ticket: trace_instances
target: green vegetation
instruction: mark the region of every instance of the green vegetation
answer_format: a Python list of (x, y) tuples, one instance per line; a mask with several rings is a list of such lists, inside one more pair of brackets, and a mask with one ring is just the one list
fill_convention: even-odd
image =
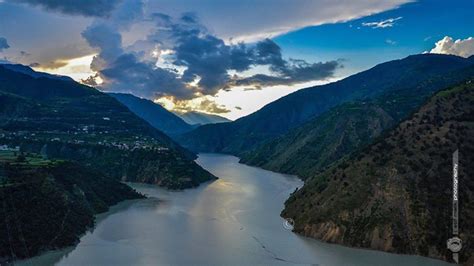
[(290, 131), (286, 134), (265, 143), (253, 150), (243, 154), (241, 162), (274, 171), (297, 175), (303, 179), (309, 178), (316, 175), (337, 161), (368, 145), (385, 131), (392, 128), (415, 111), (424, 102), (431, 96), (434, 88), (439, 88), (444, 84), (449, 84), (468, 77), (474, 77), (474, 67), (470, 67), (452, 74), (448, 77), (444, 76), (431, 79), (412, 88), (402, 89), (387, 92), (373, 99), (366, 99), (342, 104)]
[(388, 132), (371, 145), (340, 161), (321, 173), (307, 180), (303, 188), (293, 193), (286, 203), (282, 216), (294, 218), (296, 232), (326, 241), (352, 246), (376, 249), (392, 252), (422, 255), (450, 261), (452, 257), (450, 251), (446, 249), (446, 241), (452, 236), (451, 225), (452, 171), (452, 153), (459, 148), (460, 155), (460, 184), (459, 190), (460, 204), (460, 236), (463, 241), (463, 248), (460, 255), (461, 262), (472, 260), (474, 235), (474, 205), (470, 204), (474, 196), (474, 169), (470, 166), (474, 165), (474, 83), (470, 80), (458, 86), (439, 92), (410, 117)]
[(203, 182), (215, 179), (213, 175), (203, 169), (194, 162), (195, 155), (174, 142), (167, 136), (138, 117), (112, 97), (71, 80), (61, 80), (42, 77), (37, 78), (11, 70), (0, 65), (0, 263), (14, 259), (30, 257), (51, 249), (58, 249), (77, 243), (81, 235), (94, 224), (94, 215), (108, 210), (109, 206), (124, 200), (143, 197), (119, 181), (147, 182), (169, 188), (180, 189), (197, 186)]
[(99, 172), (95, 171), (73, 162), (61, 160), (48, 160), (37, 154), (25, 154), (14, 151), (0, 151), (0, 258), (8, 258), (13, 259), (30, 257), (38, 254), (43, 251), (62, 248), (77, 243), (80, 237), (86, 230), (94, 225), (94, 215), (108, 210), (109, 206), (113, 205), (123, 200), (143, 197), (127, 186), (109, 178)]
[(134, 114), (126, 107), (110, 96), (94, 89), (71, 81), (37, 78), (10, 70), (0, 65), (0, 145), (19, 146), (21, 151), (40, 154), (47, 159), (64, 159), (77, 161), (118, 180), (145, 182), (157, 184), (169, 188), (178, 189), (196, 186), (203, 182), (216, 178), (193, 162), (195, 155), (177, 144), (168, 137)]

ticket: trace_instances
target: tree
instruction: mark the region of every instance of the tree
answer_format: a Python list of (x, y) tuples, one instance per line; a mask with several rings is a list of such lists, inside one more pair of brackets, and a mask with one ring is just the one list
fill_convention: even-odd
[(17, 156), (16, 161), (17, 162), (26, 162), (26, 158), (25, 155), (21, 154)]

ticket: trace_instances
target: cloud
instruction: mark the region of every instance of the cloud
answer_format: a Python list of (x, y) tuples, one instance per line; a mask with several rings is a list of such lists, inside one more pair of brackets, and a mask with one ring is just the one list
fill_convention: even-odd
[(464, 57), (468, 57), (474, 55), (474, 37), (469, 37), (463, 40), (461, 39), (454, 40), (452, 37), (446, 36), (444, 38), (435, 43), (435, 48), (431, 49), (429, 53), (450, 54)]
[[(227, 44), (221, 39), (212, 35), (194, 16), (192, 20), (183, 20), (173, 23), (167, 17), (168, 34), (169, 38), (164, 40), (157, 38), (161, 43), (168, 43), (170, 38), (175, 45), (169, 48), (175, 50), (173, 64), (187, 68), (182, 75), (183, 82), (191, 82), (198, 79), (199, 92), (205, 95), (214, 95), (221, 89), (226, 89), (236, 85), (254, 85), (267, 86), (286, 85), (304, 82), (309, 80), (322, 79), (331, 77), (339, 62), (318, 63), (310, 64), (303, 60), (285, 60), (282, 56), (281, 49), (274, 41), (267, 39), (258, 42), (254, 45), (247, 45), (243, 43)], [(239, 73), (250, 69), (255, 66), (268, 66), (273, 75), (261, 75), (248, 78), (242, 78), (237, 75), (231, 77), (227, 72), (232, 71)], [(261, 80), (266, 79), (266, 81), (256, 82), (257, 77)], [(243, 81), (252, 79), (252, 83)]]
[(228, 109), (223, 105), (219, 105), (215, 103), (215, 102), (208, 99), (204, 99), (204, 100), (200, 102), (196, 109), (199, 110), (210, 113), (219, 114), (229, 113), (231, 111)]
[(397, 17), (395, 18), (391, 18), (384, 20), (376, 22), (365, 22), (361, 24), (364, 26), (374, 28), (382, 28), (393, 27), (395, 24), (395, 22), (403, 18), (401, 17)]
[(53, 61), (52, 61), (41, 64), (40, 64), (36, 62), (37, 67), (40, 67), (45, 70), (50, 70), (60, 68), (66, 66), (68, 62), (68, 59), (58, 59)]
[(263, 87), (267, 87), (281, 85), (291, 85), (316, 80), (322, 80), (327, 79), (333, 76), (336, 69), (342, 66), (339, 60), (335, 60), (326, 62), (310, 63), (300, 60), (295, 60), (288, 62), (284, 61), (284, 65), (280, 66), (273, 70), (279, 74), (272, 76), (264, 74), (258, 74), (248, 77), (234, 77), (232, 81), (226, 86), (247, 86), (246, 90), (256, 89), (260, 89)]
[(202, 21), (219, 37), (227, 41), (231, 38), (235, 41), (256, 41), (277, 36), (303, 27), (348, 21), (395, 8), (405, 3), (414, 2), (411, 0), (387, 0), (383, 1), (363, 0), (356, 1), (350, 0), (333, 1), (329, 0), (299, 0), (295, 1), (281, 0), (262, 0), (256, 1), (252, 0), (230, 1), (200, 0), (198, 4), (192, 4), (196, 1), (182, 0), (156, 0), (148, 2), (149, 9), (177, 17), (183, 12), (192, 11), (198, 14)]
[(0, 52), (1, 52), (5, 49), (11, 48), (10, 47), (8, 43), (6, 38), (2, 37), (0, 37)]
[(390, 45), (396, 45), (397, 43), (397, 42), (391, 39), (386, 39), (385, 42)]
[[(122, 36), (119, 30), (130, 26), (141, 14), (142, 7), (141, 1), (128, 0), (122, 3), (118, 9), (111, 14), (112, 20), (106, 20), (98, 19), (81, 34), (86, 40), (90, 46), (99, 50), (99, 54), (95, 56), (91, 64), (91, 69), (97, 71), (97, 75), (95, 75), (83, 80), (87, 84), (97, 86), (103, 90), (123, 92), (130, 92), (142, 97), (151, 98), (157, 98), (171, 95), (183, 99), (191, 99), (194, 95), (193, 91), (188, 89), (186, 84), (180, 80), (176, 72), (170, 70), (157, 67), (155, 62), (152, 57), (143, 59), (143, 54), (131, 51), (126, 51), (122, 46)], [(100, 78), (104, 82), (100, 85), (96, 80)]]
[[(250, 41), (254, 42), (279, 35), (308, 26), (346, 21), (363, 17), (395, 8), (412, 0), (390, 0), (382, 1), (362, 0), (358, 1), (346, 0), (337, 1), (321, 0), (299, 0), (295, 1), (279, 0), (265, 0), (255, 1), (251, 0), (231, 1), (203, 0), (198, 2), (187, 0), (146, 0), (143, 5), (140, 1), (112, 0), (86, 0), (82, 1), (68, 0), (3, 0), (4, 4), (0, 5), (0, 23), (3, 35), (7, 36), (10, 43), (14, 43), (17, 50), (11, 49), (4, 51), (5, 55), (19, 63), (28, 64), (35, 62), (47, 65), (59, 58), (64, 59), (72, 59), (96, 53), (81, 36), (84, 29), (90, 25), (93, 20), (113, 20), (118, 21), (133, 13), (130, 9), (120, 8), (127, 1), (130, 8), (133, 3), (142, 6), (143, 10), (140, 16), (144, 18), (139, 22), (134, 24), (132, 30), (123, 30), (123, 25), (120, 28), (125, 48), (141, 39), (148, 33), (150, 25), (148, 21), (150, 14), (157, 12), (165, 13), (170, 17), (179, 17), (183, 12), (192, 11), (199, 15), (200, 20), (208, 27), (212, 34), (227, 43), (243, 41)], [(28, 51), (32, 55), (27, 58), (14, 58), (19, 50)], [(148, 51), (144, 49), (145, 53), (138, 56), (148, 55)]]
[(12, 2), (23, 3), (31, 5), (40, 7), (50, 11), (58, 12), (70, 15), (78, 15), (96, 17), (105, 17), (109, 16), (112, 11), (121, 0), (84, 0), (80, 1), (72, 0), (6, 0)]
[[(131, 92), (141, 97), (154, 98), (167, 97), (177, 102), (204, 96), (215, 96), (220, 89), (228, 89), (234, 86), (248, 86), (254, 89), (265, 86), (288, 85), (332, 77), (335, 71), (340, 65), (340, 61), (309, 63), (303, 60), (286, 60), (282, 57), (281, 48), (273, 41), (267, 38), (252, 45), (241, 43), (226, 43), (208, 30), (193, 13), (185, 13), (176, 19), (161, 13), (154, 13), (145, 19), (154, 23), (155, 27), (146, 38), (128, 47), (123, 47), (121, 29), (124, 23), (120, 18), (114, 24), (99, 18), (81, 34), (90, 45), (99, 50), (90, 67), (99, 74), (83, 81), (89, 84), (97, 86), (96, 77), (104, 81), (99, 88), (112, 91)], [(249, 70), (256, 66), (268, 66), (270, 75), (241, 76), (241, 72)], [(217, 106), (213, 106), (207, 101), (203, 101), (199, 108), (219, 112), (226, 111)], [(127, 17), (127, 26), (132, 21)], [(128, 11), (129, 6), (123, 5)], [(116, 12), (122, 12), (119, 7)], [(114, 12), (110, 17), (116, 17)], [(229, 72), (235, 73), (232, 77)]]
[(180, 99), (192, 99), (195, 95), (194, 91), (187, 86), (179, 77), (176, 73), (167, 69), (156, 67), (153, 62), (140, 61), (136, 55), (131, 53), (127, 53), (120, 56), (105, 68), (100, 71), (100, 76), (104, 81), (105, 84), (100, 86), (103, 88), (116, 91), (131, 92), (137, 95), (149, 98), (157, 98), (167, 96), (173, 96)]
[(192, 101), (185, 101), (181, 100), (169, 99), (169, 100), (173, 101), (174, 105), (173, 110), (184, 113), (191, 111), (199, 110), (199, 111), (208, 113), (219, 114), (223, 114), (231, 112), (231, 110), (227, 109), (224, 105), (220, 105), (210, 99), (204, 97), (202, 98), (196, 99)]

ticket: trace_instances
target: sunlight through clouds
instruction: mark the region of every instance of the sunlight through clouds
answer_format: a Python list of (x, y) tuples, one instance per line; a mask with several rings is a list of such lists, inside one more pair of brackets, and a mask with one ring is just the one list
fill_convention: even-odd
[(92, 61), (95, 54), (91, 54), (93, 55), (88, 55), (83, 57), (75, 58), (67, 60), (58, 60), (57, 63), (63, 66), (55, 68), (49, 67), (44, 67), (40, 65), (36, 67), (32, 67), (37, 71), (47, 72), (53, 74), (68, 76), (79, 82), (83, 79), (85, 79), (95, 74), (95, 72), (91, 70), (90, 65)]

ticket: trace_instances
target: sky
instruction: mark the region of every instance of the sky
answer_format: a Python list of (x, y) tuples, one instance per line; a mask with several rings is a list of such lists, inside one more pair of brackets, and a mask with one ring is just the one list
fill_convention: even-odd
[(359, 0), (257, 0), (228, 1), (208, 0), (197, 1), (187, 0), (0, 0), (0, 61), (30, 65), (34, 70), (70, 76), (76, 80), (104, 91), (131, 93), (140, 97), (151, 99), (171, 110), (183, 112), (193, 110), (222, 115), (233, 120), (252, 113), (270, 102), (296, 90), (337, 80), (372, 67), (379, 63), (425, 52), (453, 54), (466, 57), (474, 54), (474, 20), (472, 16), (474, 1), (468, 0), (459, 1)]

